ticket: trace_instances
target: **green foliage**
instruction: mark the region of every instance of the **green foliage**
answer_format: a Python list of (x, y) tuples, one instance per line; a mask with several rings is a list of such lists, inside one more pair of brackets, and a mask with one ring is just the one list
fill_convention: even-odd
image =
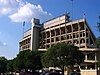
[(42, 64), (41, 63), (40, 56), (39, 52), (35, 51), (25, 50), (26, 51), (21, 51), (17, 56), (15, 59), (14, 63), (14, 67), (16, 70), (17, 71), (21, 71), (23, 69), (27, 70), (28, 69), (34, 70), (39, 69), (43, 66), (41, 66)]
[(98, 48), (100, 45), (100, 37), (98, 37), (95, 42)]
[(61, 44), (57, 44), (48, 49), (46, 53), (43, 55), (42, 59), (42, 63), (44, 67), (48, 67), (51, 66), (56, 67), (63, 68), (63, 66), (73, 65), (82, 63), (84, 61), (83, 57), (84, 59), (84, 55), (78, 50), (78, 47), (75, 47), (77, 46), (62, 43)]
[(0, 73), (5, 73), (7, 69), (6, 70), (7, 60), (5, 57), (0, 57)]
[(23, 69), (27, 71), (28, 69), (33, 70), (33, 71), (37, 69), (41, 69), (42, 67), (40, 53), (38, 51), (24, 50), (26, 51), (21, 51), (17, 56), (17, 57), (11, 60), (8, 60), (4, 57), (0, 57), (0, 73), (6, 73), (6, 71), (8, 75), (9, 73), (10, 71), (12, 75), (13, 72), (19, 72)]
[(99, 22), (97, 22), (97, 28), (100, 33), (100, 16), (97, 18), (99, 18)]
[(8, 60), (7, 65), (7, 71), (10, 72), (14, 72), (14, 67), (13, 66), (14, 60)]

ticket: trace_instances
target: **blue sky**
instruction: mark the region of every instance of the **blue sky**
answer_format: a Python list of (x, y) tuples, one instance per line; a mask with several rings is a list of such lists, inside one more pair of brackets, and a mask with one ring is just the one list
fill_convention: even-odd
[[(4, 56), (9, 59), (15, 58), (19, 51), (19, 42), (22, 38), (22, 31), (23, 33), (22, 22), (25, 21), (26, 21), (25, 26), (25, 30), (26, 30), (31, 27), (31, 23), (30, 22), (31, 18), (39, 18), (41, 21), (41, 23), (46, 21), (50, 19), (61, 15), (65, 13), (66, 12), (70, 12), (70, 16), (72, 13), (72, 7), (71, 0), (0, 0), (0, 56)], [(100, 32), (97, 31), (96, 26), (96, 25), (99, 20), (98, 21), (98, 17), (100, 14), (100, 0), (73, 0), (73, 20), (75, 20), (83, 18), (84, 13), (86, 14), (86, 18), (89, 25), (96, 37), (100, 36)]]

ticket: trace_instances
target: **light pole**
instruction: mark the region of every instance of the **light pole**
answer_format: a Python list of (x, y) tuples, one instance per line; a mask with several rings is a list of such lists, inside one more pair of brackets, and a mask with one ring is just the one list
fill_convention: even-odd
[(24, 33), (25, 21), (23, 23), (23, 39), (24, 37)]

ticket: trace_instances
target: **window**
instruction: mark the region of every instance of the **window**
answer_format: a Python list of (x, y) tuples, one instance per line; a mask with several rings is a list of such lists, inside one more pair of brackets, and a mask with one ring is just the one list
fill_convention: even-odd
[(61, 30), (61, 34), (65, 34), (65, 27), (62, 27)]
[(50, 36), (50, 32), (48, 32), (50, 31), (46, 32), (47, 36), (48, 39)]
[(78, 31), (78, 26), (79, 25), (75, 24), (73, 26), (73, 32)]
[(84, 30), (84, 23), (82, 21), (80, 24), (79, 22), (80, 28), (80, 30)]
[(51, 36), (52, 38), (55, 34), (54, 30), (51, 30)]
[(51, 38), (51, 42), (54, 42), (54, 38)]
[(61, 36), (61, 40), (65, 40), (65, 36)]
[(47, 43), (50, 43), (50, 39), (47, 39)]
[(60, 35), (60, 30), (58, 29), (54, 30), (56, 31), (56, 35)]
[(56, 41), (59, 41), (59, 37), (56, 37)]
[(67, 31), (67, 33), (69, 33), (73, 30), (71, 30), (71, 25), (67, 26), (66, 25)]
[(85, 43), (85, 39), (81, 39), (80, 42), (80, 44)]

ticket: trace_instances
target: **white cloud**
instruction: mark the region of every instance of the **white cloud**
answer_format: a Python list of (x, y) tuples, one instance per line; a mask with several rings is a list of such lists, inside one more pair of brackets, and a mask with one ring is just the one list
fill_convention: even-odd
[(0, 0), (0, 14), (6, 15), (11, 14), (16, 11), (18, 4), (19, 3), (15, 0)]
[(44, 11), (42, 7), (39, 5), (34, 5), (30, 3), (26, 2), (25, 2), (22, 0), (0, 0), (0, 14), (7, 15), (8, 15), (9, 18), (14, 22), (16, 22), (29, 21), (33, 18), (46, 19), (51, 17), (51, 14), (46, 12), (47, 11)]
[(28, 3), (26, 3), (26, 4), (18, 9), (18, 11), (13, 14), (9, 16), (12, 21), (17, 22), (29, 21), (33, 18), (43, 18), (41, 19), (47, 18), (51, 16), (52, 15), (48, 13), (44, 11), (43, 11), (42, 7), (39, 5), (35, 5)]

